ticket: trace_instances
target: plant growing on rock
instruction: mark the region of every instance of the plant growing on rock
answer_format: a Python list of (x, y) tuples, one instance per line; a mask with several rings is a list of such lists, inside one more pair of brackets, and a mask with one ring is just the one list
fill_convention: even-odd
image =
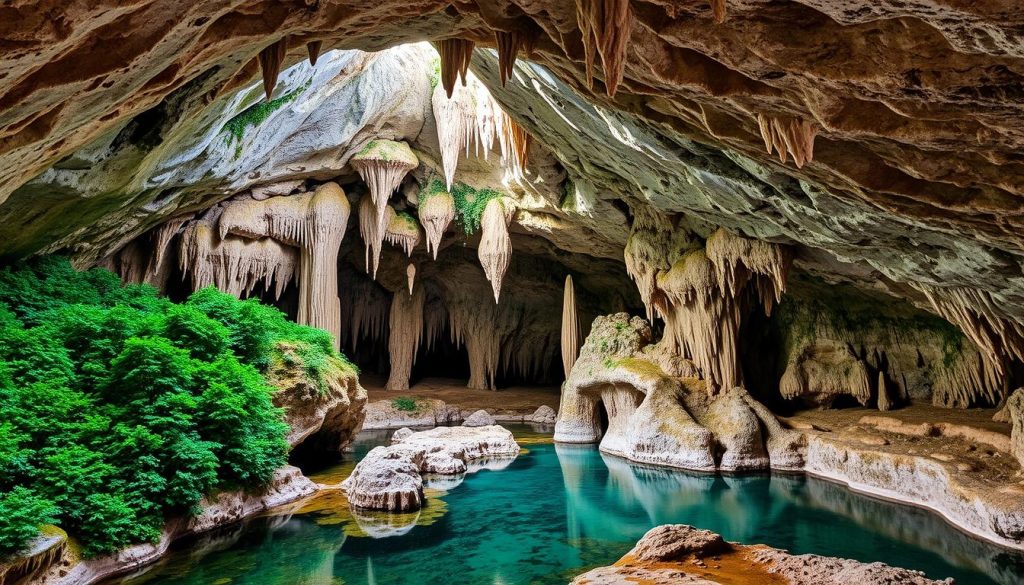
[(0, 270), (0, 442), (0, 553), (11, 554), (23, 548), (38, 532), (39, 524), (54, 521), (80, 539), (87, 555), (114, 551), (131, 544), (158, 539), (167, 517), (196, 513), (200, 498), (217, 490), (258, 488), (287, 460), (287, 426), (272, 400), (275, 390), (263, 376), (281, 345), (293, 346), (309, 376), (322, 381), (327, 369), (342, 360), (327, 332), (288, 322), (283, 314), (254, 300), (242, 301), (211, 288), (200, 290), (180, 305), (159, 297), (149, 286), (122, 286), (116, 276), (103, 270), (76, 272), (65, 259), (45, 258)]

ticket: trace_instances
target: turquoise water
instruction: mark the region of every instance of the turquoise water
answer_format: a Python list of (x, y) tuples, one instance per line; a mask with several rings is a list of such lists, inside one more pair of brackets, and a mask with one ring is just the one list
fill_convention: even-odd
[[(563, 584), (587, 568), (615, 562), (652, 526), (667, 523), (686, 523), (721, 533), (727, 540), (768, 544), (795, 552), (841, 556), (920, 569), (933, 578), (955, 577), (960, 584), (1024, 583), (1024, 556), (972, 539), (926, 511), (864, 497), (828, 482), (792, 475), (715, 476), (637, 466), (599, 453), (594, 446), (568, 446), (530, 443), (527, 452), (503, 469), (477, 471), (431, 504), (421, 517), (354, 517), (344, 513), (334, 516), (321, 511), (257, 519), (181, 544), (166, 559), (142, 575), (117, 581), (134, 585), (203, 585), (454, 584)], [(383, 436), (364, 436), (356, 450), (357, 458)]]

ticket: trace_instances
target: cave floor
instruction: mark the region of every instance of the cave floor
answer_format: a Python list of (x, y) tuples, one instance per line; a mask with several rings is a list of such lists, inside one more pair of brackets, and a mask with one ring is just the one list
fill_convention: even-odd
[(557, 411), (560, 398), (560, 388), (556, 386), (513, 386), (492, 391), (465, 388), (466, 380), (442, 378), (426, 378), (412, 385), (409, 390), (399, 391), (388, 391), (383, 388), (387, 380), (383, 376), (362, 375), (359, 382), (367, 389), (369, 401), (388, 400), (404, 396), (441, 400), (447, 404), (457, 406), (462, 410), (486, 409), (492, 411), (532, 412), (542, 405), (549, 406)]

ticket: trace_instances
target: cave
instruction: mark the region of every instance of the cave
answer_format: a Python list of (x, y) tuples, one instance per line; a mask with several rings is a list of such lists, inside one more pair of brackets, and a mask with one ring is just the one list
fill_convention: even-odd
[[(1024, 11), (1012, 0), (976, 2), (677, 0), (322, 1), (76, 3), (7, 2), (0, 14), (0, 585), (245, 581), (447, 583), (455, 573), (467, 583), (674, 582), (680, 574), (713, 582), (864, 583), (1024, 582), (1024, 246), (1019, 200), (1024, 194)], [(197, 535), (257, 515), (267, 518), (209, 540)]]

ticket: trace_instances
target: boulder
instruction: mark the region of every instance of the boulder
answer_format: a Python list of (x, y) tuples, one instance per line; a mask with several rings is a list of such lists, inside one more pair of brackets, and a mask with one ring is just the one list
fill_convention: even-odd
[(529, 418), (528, 421), (539, 424), (554, 424), (557, 418), (557, 414), (555, 410), (549, 406), (545, 405), (541, 405)]
[(513, 459), (519, 452), (519, 447), (511, 433), (502, 427), (493, 425), (477, 427), (438, 427), (424, 431), (412, 432), (408, 429), (401, 429), (394, 434), (391, 446), (374, 448), (355, 468), (350, 476), (342, 484), (351, 505), (360, 508), (394, 511), (411, 511), (420, 509), (424, 503), (422, 474), (458, 475), (482, 469), (490, 458)]
[(462, 426), (473, 427), (479, 427), (493, 425), (495, 424), (495, 420), (486, 410), (480, 409), (475, 412), (465, 419)]

